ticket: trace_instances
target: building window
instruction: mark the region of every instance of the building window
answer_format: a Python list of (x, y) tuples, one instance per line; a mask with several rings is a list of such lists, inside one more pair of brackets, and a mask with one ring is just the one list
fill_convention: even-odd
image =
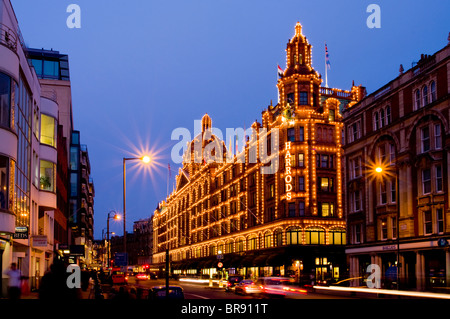
[(386, 183), (384, 182), (380, 182), (380, 205), (383, 205), (387, 203), (387, 198), (386, 187)]
[(391, 108), (392, 107), (388, 106), (386, 108), (386, 123), (388, 126), (391, 122), (392, 121), (391, 116)]
[(9, 198), (8, 194), (9, 186), (9, 180), (8, 176), (9, 170), (9, 158), (4, 156), (0, 156), (0, 209), (4, 210), (8, 210), (9, 208)]
[(352, 243), (354, 244), (358, 244), (362, 242), (362, 235), (361, 237), (362, 231), (362, 224), (356, 224), (351, 226), (352, 232)]
[(321, 158), (321, 167), (323, 168), (327, 168), (328, 166), (328, 155), (322, 155)]
[(299, 141), (302, 142), (304, 141), (304, 128), (305, 127), (301, 126), (299, 128)]
[(273, 236), (273, 242), (275, 247), (283, 246), (282, 245), (282, 231), (279, 229), (278, 229), (274, 231)]
[(40, 163), (40, 189), (43, 190), (54, 192), (55, 190), (54, 184), (55, 174), (55, 164), (51, 162), (43, 160), (41, 160)]
[(270, 232), (266, 232), (264, 236), (264, 248), (268, 248), (272, 247), (272, 234)]
[(362, 205), (361, 200), (361, 191), (359, 190), (356, 191), (350, 194), (351, 198), (351, 207), (353, 212), (357, 212), (361, 210)]
[(354, 123), (350, 125), (349, 130), (349, 143), (353, 142), (360, 138), (360, 122), (358, 121), (359, 122), (354, 122)]
[(394, 165), (395, 163), (395, 145), (391, 143), (389, 143), (390, 160), (390, 165)]
[(45, 114), (41, 114), (41, 127), (40, 142), (43, 144), (50, 145), (48, 146), (56, 147), (56, 119), (52, 117)]
[(428, 87), (426, 86), (425, 85), (422, 89), (423, 106), (426, 106), (428, 103)]
[(301, 201), (299, 203), (299, 215), (301, 216), (305, 216), (305, 202)]
[(384, 109), (381, 109), (380, 112), (380, 128), (385, 126), (385, 114)]
[(319, 180), (319, 189), (324, 192), (332, 192), (334, 191), (333, 178), (324, 177), (320, 177)]
[(396, 195), (397, 197), (396, 190), (396, 182), (395, 180), (391, 180), (390, 184), (391, 186), (391, 203), (395, 203), (396, 201)]
[(422, 185), (423, 195), (431, 193), (431, 173), (430, 169), (425, 169), (423, 170), (422, 171)]
[(417, 110), (421, 108), (421, 97), (420, 90), (417, 89), (415, 92), (415, 109)]
[(387, 239), (388, 229), (387, 220), (388, 219), (384, 218), (382, 219), (381, 220), (381, 238), (382, 240), (386, 240)]
[(294, 105), (294, 101), (295, 97), (294, 98), (294, 93), (288, 93), (287, 96), (287, 101), (290, 105)]
[(439, 124), (435, 124), (434, 127), (435, 146), (436, 149), (441, 149), (442, 147), (441, 130), (441, 125)]
[(437, 210), (436, 208), (437, 226), (437, 230), (439, 234), (444, 232), (444, 219), (443, 210), (442, 208), (438, 208)]
[(299, 153), (298, 156), (298, 165), (299, 167), (303, 167), (305, 166), (304, 163), (304, 155), (303, 153)]
[(301, 91), (303, 92), (299, 92), (299, 105), (306, 105), (310, 104), (308, 102), (308, 94), (309, 93)]
[(429, 210), (424, 212), (424, 234), (427, 235), (432, 234), (432, 214), (431, 210)]
[(379, 116), (378, 112), (375, 112), (374, 115), (374, 129), (375, 131), (378, 130), (379, 126), (380, 128), (379, 123)]
[(14, 85), (12, 89), (11, 82), (11, 78), (5, 74), (0, 73), (0, 126), (10, 128), (11, 126), (10, 116), (11, 112), (11, 92), (14, 87)]
[(436, 99), (436, 86), (434, 81), (433, 80), (430, 84), (431, 101), (432, 102), (434, 102)]
[(441, 165), (437, 165), (436, 168), (436, 191), (439, 192), (443, 191), (443, 182), (442, 171), (442, 167)]
[(329, 111), (329, 115), (328, 120), (331, 121), (335, 121), (335, 111), (334, 109), (330, 109)]
[(306, 244), (317, 245), (325, 244), (325, 234), (324, 229), (316, 227), (314, 228), (310, 228), (306, 229), (305, 234)]
[(335, 245), (345, 245), (346, 243), (346, 233), (344, 229), (332, 229), (329, 234), (329, 238), (330, 244)]
[(392, 227), (392, 239), (398, 238), (397, 237), (397, 219), (396, 217), (392, 217), (391, 219)]
[(257, 248), (257, 238), (255, 237), (251, 237), (253, 238), (248, 238), (247, 243), (247, 250), (256, 250)]
[(299, 176), (298, 181), (299, 181), (298, 184), (298, 191), (305, 191), (305, 183), (304, 176)]
[(290, 227), (286, 232), (286, 240), (288, 245), (295, 245), (302, 244), (302, 232), (301, 228), (297, 227)]
[(319, 206), (319, 212), (320, 216), (325, 217), (333, 217), (334, 215), (334, 204), (332, 203), (319, 203), (318, 208)]
[(296, 210), (295, 203), (288, 203), (288, 216), (291, 217), (295, 217), (296, 215)]
[(291, 141), (291, 142), (295, 141), (295, 128), (288, 128), (287, 131), (287, 141)]
[(421, 129), (421, 144), (422, 148), (421, 149), (422, 153), (427, 152), (430, 150), (430, 133), (429, 128), (430, 127), (426, 126)]

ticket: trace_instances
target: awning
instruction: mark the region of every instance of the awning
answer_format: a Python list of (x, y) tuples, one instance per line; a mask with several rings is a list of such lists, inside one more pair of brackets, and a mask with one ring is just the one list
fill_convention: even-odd
[(271, 266), (279, 266), (284, 265), (286, 261), (286, 257), (285, 254), (281, 253), (282, 254), (273, 254), (268, 257), (266, 261), (266, 265)]

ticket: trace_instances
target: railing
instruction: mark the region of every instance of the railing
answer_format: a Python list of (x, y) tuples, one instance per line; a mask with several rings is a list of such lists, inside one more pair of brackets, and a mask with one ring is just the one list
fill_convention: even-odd
[(17, 35), (12, 29), (5, 25), (0, 23), (0, 44), (5, 46), (7, 47), (16, 53), (17, 53)]
[(320, 87), (320, 94), (325, 95), (329, 95), (338, 97), (347, 98), (351, 97), (351, 92), (349, 91), (345, 91), (337, 89), (322, 87)]

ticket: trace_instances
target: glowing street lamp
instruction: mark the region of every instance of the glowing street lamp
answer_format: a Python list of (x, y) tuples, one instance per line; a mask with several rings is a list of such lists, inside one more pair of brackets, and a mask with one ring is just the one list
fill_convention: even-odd
[[(109, 269), (110, 263), (110, 242), (109, 233), (110, 235), (109, 228), (109, 221), (111, 218), (116, 220), (120, 220), (121, 216), (116, 212), (115, 211), (111, 211), (108, 213), (107, 220), (107, 235), (108, 251), (107, 249), (108, 255), (107, 253), (108, 259), (107, 264)], [(111, 213), (113, 213), (115, 214), (111, 216)]]
[[(399, 242), (400, 234), (399, 224), (400, 214), (400, 205), (399, 186), (398, 169), (396, 165), (396, 173), (395, 177), (396, 187), (396, 191), (397, 213), (396, 223), (397, 251), (397, 258), (396, 256), (397, 262), (396, 269), (397, 275), (396, 282), (397, 290), (399, 290), (399, 285), (400, 277), (399, 279), (400, 255), (400, 246)], [(389, 173), (380, 166), (376, 166), (375, 171), (376, 175), (377, 175), (381, 178), (385, 177), (385, 175), (389, 175), (387, 174)]]
[[(146, 164), (150, 163), (151, 159), (149, 156), (145, 155), (146, 156), (139, 157), (127, 158), (123, 158), (123, 228), (124, 234), (123, 238), (124, 242), (124, 253), (128, 252), (127, 251), (126, 244), (126, 161), (133, 160), (139, 160)], [(128, 264), (128, 259), (127, 262)]]

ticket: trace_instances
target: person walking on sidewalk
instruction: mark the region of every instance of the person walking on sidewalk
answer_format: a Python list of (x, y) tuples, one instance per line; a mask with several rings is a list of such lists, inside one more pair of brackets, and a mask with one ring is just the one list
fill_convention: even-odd
[(17, 270), (17, 265), (16, 263), (12, 263), (9, 270), (5, 271), (4, 273), (9, 276), (8, 291), (8, 296), (10, 300), (16, 300), (20, 299), (21, 295), (21, 284), (22, 276), (21, 272), (18, 268)]

